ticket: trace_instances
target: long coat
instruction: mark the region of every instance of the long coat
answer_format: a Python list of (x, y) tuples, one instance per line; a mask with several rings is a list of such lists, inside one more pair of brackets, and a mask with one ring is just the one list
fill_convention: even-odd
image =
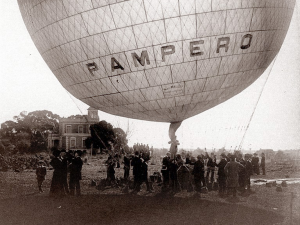
[(224, 169), (227, 179), (227, 187), (231, 188), (235, 188), (239, 186), (238, 179), (239, 181), (239, 171), (245, 167), (239, 163), (234, 161), (231, 161), (227, 163)]
[(139, 157), (135, 156), (131, 161), (131, 165), (133, 168), (133, 175), (135, 176), (139, 176), (141, 175), (141, 171), (142, 161)]
[(226, 177), (225, 171), (224, 169), (227, 164), (227, 161), (225, 159), (221, 159), (221, 161), (217, 164), (218, 170), (218, 175), (219, 179), (225, 179)]
[(253, 174), (253, 170), (251, 162), (247, 161), (246, 160), (245, 170), (246, 174), (246, 178), (249, 178), (250, 180), (250, 176)]
[(197, 180), (201, 180), (199, 179), (204, 178), (204, 163), (202, 161), (198, 160), (197, 160), (194, 165), (194, 167), (192, 173), (194, 175), (194, 179)]
[(143, 163), (142, 161), (141, 170), (141, 181), (146, 181), (148, 178), (148, 164), (144, 161)]
[(54, 169), (53, 174), (50, 190), (50, 193), (53, 194), (61, 194), (63, 190), (63, 184), (62, 186), (63, 180), (63, 166), (62, 161), (58, 158), (56, 157), (51, 160), (50, 164), (53, 168)]
[(81, 180), (81, 173), (83, 162), (81, 158), (79, 157), (75, 157), (77, 158), (73, 158), (72, 163), (70, 165), (70, 180)]

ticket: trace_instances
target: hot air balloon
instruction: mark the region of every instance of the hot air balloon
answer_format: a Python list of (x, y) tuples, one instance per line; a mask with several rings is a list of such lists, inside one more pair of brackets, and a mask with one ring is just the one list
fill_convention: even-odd
[(37, 48), (47, 64), (65, 89), (77, 98), (96, 109), (115, 115), (137, 119), (171, 123), (169, 134), (172, 143), (176, 143), (175, 132), (183, 120), (198, 114), (219, 104), (239, 93), (256, 80), (265, 70), (277, 54), (284, 40), (293, 12), (295, 0), (151, 0), (18, 0), (20, 10), (26, 26)]

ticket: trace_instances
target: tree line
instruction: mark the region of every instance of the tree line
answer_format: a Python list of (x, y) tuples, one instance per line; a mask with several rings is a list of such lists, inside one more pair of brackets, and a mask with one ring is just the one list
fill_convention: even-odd
[(0, 135), (0, 154), (11, 153), (11, 154), (20, 153), (36, 153), (47, 149), (47, 140), (49, 133), (58, 133), (59, 127), (59, 122), (60, 116), (51, 112), (47, 110), (39, 110), (28, 113), (24, 111), (17, 116), (13, 116), (13, 120), (9, 120), (1, 124)]
[[(21, 112), (18, 116), (14, 116), (12, 120), (8, 120), (1, 124), (0, 133), (0, 154), (33, 153), (38, 153), (47, 150), (48, 140), (49, 134), (59, 134), (59, 124), (60, 116), (47, 110), (38, 110), (31, 112)], [(88, 149), (92, 147), (95, 149), (99, 149), (103, 152), (112, 152), (116, 154), (120, 153), (120, 154), (132, 151), (128, 146), (128, 141), (126, 132), (120, 128), (114, 127), (109, 123), (103, 120), (98, 123), (93, 124), (90, 126), (91, 136), (85, 142)]]

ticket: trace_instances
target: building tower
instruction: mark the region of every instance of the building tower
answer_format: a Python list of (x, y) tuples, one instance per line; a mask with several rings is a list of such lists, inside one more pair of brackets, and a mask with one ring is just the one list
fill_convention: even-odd
[(90, 107), (86, 110), (88, 110), (88, 122), (92, 122), (96, 123), (100, 121), (99, 120), (98, 110), (94, 108)]

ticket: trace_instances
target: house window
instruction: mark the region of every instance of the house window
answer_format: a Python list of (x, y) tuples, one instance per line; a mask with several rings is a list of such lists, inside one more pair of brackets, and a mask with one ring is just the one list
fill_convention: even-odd
[(86, 139), (86, 137), (83, 137), (82, 140), (82, 147), (85, 148), (86, 147), (85, 143)]
[(83, 127), (84, 126), (80, 125), (78, 127), (78, 133), (83, 133)]
[(76, 138), (75, 137), (71, 137), (70, 140), (70, 148), (75, 148), (76, 146)]
[(72, 129), (71, 125), (66, 125), (66, 133), (71, 133)]
[(96, 119), (97, 117), (97, 112), (90, 112), (90, 116), (92, 119)]

